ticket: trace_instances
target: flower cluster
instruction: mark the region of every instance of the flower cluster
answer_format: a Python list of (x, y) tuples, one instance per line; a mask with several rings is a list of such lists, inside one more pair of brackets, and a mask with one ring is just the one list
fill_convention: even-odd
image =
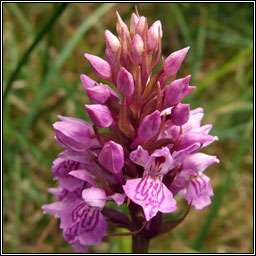
[[(176, 75), (190, 47), (176, 51), (165, 59), (161, 55), (161, 45), (162, 31), (161, 22), (157, 21), (148, 29), (147, 19), (136, 12), (131, 15), (130, 29), (122, 20), (117, 12), (117, 31), (118, 37), (107, 30), (105, 34), (106, 42), (106, 60), (86, 53), (85, 57), (98, 77), (112, 84), (112, 89), (108, 84), (98, 83), (82, 73), (81, 80), (85, 91), (93, 104), (84, 105), (93, 125), (85, 121), (70, 117), (58, 116), (60, 120), (53, 125), (56, 132), (56, 141), (65, 149), (53, 163), (52, 170), (55, 178), (59, 183), (59, 187), (49, 189), (50, 193), (56, 195), (58, 201), (43, 206), (43, 212), (60, 219), (60, 227), (63, 231), (64, 238), (79, 252), (87, 251), (88, 246), (99, 244), (103, 236), (107, 235), (107, 223), (111, 225), (125, 227), (133, 231), (139, 228), (140, 223), (152, 223), (152, 225), (146, 225), (147, 232), (153, 232), (153, 221), (154, 217), (160, 213), (171, 213), (177, 209), (175, 194), (181, 194), (188, 203), (193, 205), (197, 209), (202, 209), (210, 204), (213, 193), (209, 178), (202, 172), (209, 166), (220, 161), (216, 157), (197, 152), (202, 148), (212, 143), (218, 138), (208, 134), (213, 125), (200, 125), (204, 114), (202, 107), (190, 111), (190, 105), (181, 103), (184, 97), (188, 96), (196, 88), (189, 85), (190, 75), (176, 80)], [(118, 205), (126, 203), (129, 208), (133, 222), (119, 211), (105, 207), (106, 201), (113, 201)], [(107, 128), (108, 132), (99, 128)], [(161, 67), (155, 71), (157, 65)]]

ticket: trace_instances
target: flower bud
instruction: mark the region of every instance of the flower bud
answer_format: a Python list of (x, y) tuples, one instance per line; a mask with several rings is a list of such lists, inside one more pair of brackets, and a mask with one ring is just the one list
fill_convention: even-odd
[(91, 143), (92, 139), (91, 135), (91, 129), (89, 128), (90, 124), (82, 120), (77, 119), (76, 121), (72, 121), (71, 117), (69, 120), (63, 121), (59, 121), (54, 123), (53, 126), (56, 132), (56, 139), (59, 144), (64, 147), (75, 151), (83, 151), (89, 147)]
[(184, 104), (178, 103), (172, 110), (171, 115), (171, 119), (174, 124), (180, 126), (184, 124), (188, 121), (190, 112), (190, 105), (188, 104)]
[(118, 95), (116, 93), (111, 87), (107, 86), (110, 92), (110, 97), (109, 98), (114, 101), (120, 104), (120, 100)]
[(161, 122), (160, 112), (157, 110), (155, 111), (149, 115), (146, 116), (143, 120), (139, 127), (138, 134), (139, 137), (143, 138), (143, 141), (146, 141), (154, 137), (160, 128)]
[(113, 54), (117, 54), (118, 51), (120, 47), (120, 43), (117, 37), (108, 30), (106, 30), (105, 33), (106, 44), (109, 51)]
[(118, 71), (117, 80), (117, 88), (120, 94), (124, 95), (125, 96), (129, 96), (133, 94), (134, 92), (134, 82), (133, 77), (123, 66), (119, 72)]
[(117, 32), (119, 37), (122, 38), (122, 32), (123, 30), (126, 37), (128, 41), (129, 39), (130, 41), (130, 34), (129, 30), (127, 26), (123, 21), (120, 16), (118, 12), (116, 12), (117, 16), (117, 18), (118, 22), (117, 20), (116, 30)]
[(146, 116), (143, 120), (139, 127), (138, 134), (138, 135), (133, 141), (130, 146), (130, 148), (134, 148), (138, 146), (139, 144), (147, 141), (154, 137), (157, 133), (160, 127), (161, 123), (161, 119), (160, 112), (157, 110), (155, 111), (149, 115)]
[(108, 170), (116, 174), (120, 172), (122, 169), (124, 165), (124, 152), (122, 146), (112, 141), (106, 142), (100, 153), (98, 159), (101, 164)]
[(115, 58), (113, 57), (113, 53), (112, 55), (108, 48), (106, 48), (105, 53), (106, 59), (108, 63), (112, 66), (113, 66), (115, 62)]
[(167, 57), (164, 63), (165, 63), (165, 67), (166, 77), (169, 77), (175, 74), (176, 74), (180, 67), (190, 47), (186, 47), (173, 53)]
[(101, 128), (106, 128), (110, 126), (112, 124), (113, 120), (111, 113), (107, 106), (99, 104), (94, 104), (92, 105), (85, 105), (87, 111), (90, 118), (95, 125)]
[(110, 91), (108, 87), (104, 85), (98, 85), (92, 88), (88, 88), (86, 91), (88, 96), (93, 103), (98, 104), (104, 104), (110, 96)]
[(92, 79), (86, 75), (82, 74), (80, 75), (80, 79), (83, 85), (85, 92), (87, 88), (90, 88), (95, 86), (96, 84), (97, 86), (97, 82)]
[(85, 58), (88, 60), (96, 75), (100, 78), (101, 78), (105, 80), (111, 81), (111, 67), (108, 62), (97, 56), (89, 54), (84, 54)]
[(191, 76), (189, 75), (184, 78), (179, 79), (175, 80), (169, 85), (167, 86), (165, 91), (164, 94), (164, 108), (169, 108), (167, 107), (173, 106), (181, 102), (183, 98), (193, 91), (195, 88), (196, 87), (189, 86), (188, 87)]
[(137, 25), (136, 26), (136, 31), (135, 29), (136, 34), (139, 34), (144, 40), (145, 38), (145, 33), (147, 30), (147, 21), (146, 17), (142, 16), (141, 16), (138, 21)]
[(138, 65), (142, 63), (142, 59), (144, 48), (144, 44), (143, 40), (140, 35), (136, 34), (133, 38), (130, 49), (130, 53), (131, 59), (134, 65)]
[(130, 32), (132, 36), (136, 33), (135, 32), (136, 26), (139, 20), (139, 19), (135, 13), (132, 13), (130, 23)]
[(148, 46), (149, 50), (154, 50), (156, 49), (158, 45), (161, 40), (162, 36), (162, 26), (160, 21), (159, 20), (155, 22), (154, 22), (152, 26), (149, 28), (148, 35)]

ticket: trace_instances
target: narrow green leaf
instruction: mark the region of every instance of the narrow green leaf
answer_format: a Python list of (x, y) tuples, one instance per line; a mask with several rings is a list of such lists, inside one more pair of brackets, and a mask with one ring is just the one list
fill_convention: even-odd
[[(247, 144), (240, 144), (236, 151), (236, 152), (233, 158), (233, 163), (230, 169), (229, 169), (226, 177), (216, 190), (211, 207), (210, 211), (201, 229), (194, 242), (193, 248), (196, 250), (201, 250), (203, 244), (207, 237), (207, 235), (214, 219), (217, 215), (221, 206), (223, 198), (227, 193), (229, 188), (232, 181), (233, 175), (237, 170), (239, 167), (244, 156), (248, 149), (249, 148)], [(251, 119), (248, 123), (246, 130), (245, 128), (244, 136), (248, 137), (252, 127), (253, 122), (251, 117)]]
[(16, 247), (19, 242), (19, 228), (21, 216), (21, 204), (22, 200), (21, 185), (21, 161), (18, 155), (14, 156), (14, 160), (12, 170), (13, 181), (12, 179), (13, 185), (14, 201), (14, 215), (15, 217), (13, 222), (12, 231), (12, 237), (10, 247), (10, 251), (12, 251)]
[(21, 69), (24, 65), (28, 59), (30, 55), (34, 49), (39, 43), (43, 37), (49, 30), (54, 24), (60, 16), (66, 7), (68, 3), (64, 3), (59, 6), (59, 7), (53, 14), (47, 23), (39, 32), (35, 38), (22, 57), (18, 63), (15, 69), (11, 75), (7, 83), (6, 88), (3, 95), (3, 106), (5, 102), (7, 97), (11, 89), (12, 84), (18, 75)]
[(184, 39), (185, 44), (192, 47), (193, 44), (189, 29), (189, 28), (186, 21), (184, 16), (181, 10), (181, 9), (178, 4), (174, 3), (170, 3), (168, 6), (176, 20), (178, 24), (181, 31), (182, 35)]
[(206, 37), (206, 19), (207, 13), (206, 8), (201, 8), (200, 21), (199, 27), (198, 30), (196, 45), (196, 61), (194, 69), (194, 74), (197, 76), (200, 71), (201, 63), (201, 61), (203, 57), (205, 47)]
[[(168, 6), (172, 13), (175, 18), (180, 30), (184, 40), (184, 42), (186, 46), (190, 46), (193, 50), (194, 49), (194, 44), (191, 35), (189, 27), (187, 24), (185, 17), (182, 12), (182, 8), (180, 8), (178, 4), (174, 3), (169, 3)], [(196, 68), (196, 57), (193, 51), (192, 50), (188, 56), (188, 60), (191, 62), (192, 66), (192, 78), (195, 74)]]
[(24, 16), (17, 3), (9, 3), (7, 5), (17, 19), (18, 21), (29, 36), (34, 37), (34, 33), (33, 30), (30, 25), (25, 16)]
[(197, 88), (193, 93), (193, 97), (195, 96), (209, 85), (216, 81), (223, 76), (229, 72), (234, 68), (241, 62), (249, 57), (251, 57), (252, 59), (253, 53), (253, 46), (252, 42), (249, 46), (241, 51), (229, 61), (219, 68), (210, 74), (204, 79), (198, 82), (197, 87)]
[(163, 234), (169, 232), (179, 225), (186, 217), (189, 212), (191, 205), (192, 204), (190, 204), (187, 210), (183, 216), (177, 219), (167, 221), (163, 222), (162, 223), (159, 231), (157, 235), (156, 236), (162, 235)]

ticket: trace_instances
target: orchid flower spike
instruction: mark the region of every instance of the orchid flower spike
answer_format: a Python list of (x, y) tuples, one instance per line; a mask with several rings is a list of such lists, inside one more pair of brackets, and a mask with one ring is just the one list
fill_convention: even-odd
[[(170, 231), (173, 227), (163, 221), (162, 214), (173, 214), (179, 207), (178, 195), (184, 198), (184, 202), (198, 211), (210, 205), (214, 192), (205, 170), (213, 164), (219, 162), (217, 157), (197, 152), (219, 139), (209, 134), (212, 124), (200, 125), (205, 112), (202, 108), (192, 109), (188, 103), (184, 104), (182, 100), (197, 88), (189, 85), (191, 76), (178, 77), (177, 74), (188, 52), (189, 47), (177, 50), (166, 58), (161, 57), (161, 42), (163, 35), (161, 20), (149, 25), (146, 16), (140, 16), (137, 10), (132, 14), (129, 27), (117, 12), (116, 35), (109, 30), (105, 30), (106, 52), (106, 59), (88, 53), (84, 55), (96, 76), (103, 81), (96, 81), (83, 73), (80, 77), (83, 88), (92, 104), (85, 104), (89, 122), (74, 117), (58, 116), (60, 120), (52, 124), (56, 133), (55, 139), (63, 150), (53, 162), (52, 169), (54, 180), (58, 182), (58, 187), (48, 189), (49, 193), (55, 195), (57, 201), (42, 206), (43, 213), (50, 214), (59, 219), (64, 239), (78, 252), (86, 252), (89, 246), (98, 245), (108, 233), (108, 226), (125, 228), (131, 231), (129, 234), (148, 240), (158, 234)], [(119, 210), (110, 207), (108, 200), (118, 206), (123, 205)], [(135, 244), (133, 248), (140, 248), (142, 244)], [(129, 211), (130, 219), (126, 215)]]

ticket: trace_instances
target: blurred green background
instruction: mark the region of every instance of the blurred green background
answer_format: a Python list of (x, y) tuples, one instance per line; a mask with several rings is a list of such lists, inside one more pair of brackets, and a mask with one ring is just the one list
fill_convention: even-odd
[[(74, 251), (63, 239), (57, 223), (52, 217), (42, 215), (41, 205), (55, 200), (47, 192), (47, 188), (58, 185), (52, 182), (51, 163), (61, 150), (55, 141), (52, 125), (57, 119), (58, 114), (88, 119), (84, 105), (89, 102), (80, 82), (79, 75), (84, 73), (95, 78), (89, 65), (82, 55), (86, 52), (103, 56), (105, 49), (104, 30), (108, 29), (115, 33), (116, 9), (127, 23), (135, 5), (131, 3), (104, 4), (98, 3), (76, 3), (72, 4), (50, 3), (4, 3), (3, 7), (4, 97), (3, 135), (4, 157), (3, 189), (4, 209), (4, 252), (15, 253), (68, 253)], [(183, 223), (170, 233), (152, 240), (149, 252), (175, 252), (248, 253), (253, 251), (253, 150), (252, 146), (253, 126), (253, 3), (137, 3), (140, 15), (146, 16), (150, 25), (157, 19), (161, 20), (163, 28), (163, 54), (166, 58), (170, 53), (186, 46), (191, 46), (188, 56), (178, 74), (179, 78), (192, 73), (192, 85), (197, 86), (197, 90), (185, 99), (194, 108), (201, 106), (206, 110), (203, 124), (213, 123), (214, 127), (211, 134), (219, 136), (219, 141), (204, 149), (205, 153), (217, 155), (221, 164), (210, 167), (205, 173), (211, 178), (215, 194), (212, 205), (200, 211), (192, 209)], [(131, 237), (107, 237), (99, 246), (90, 248), (89, 252), (130, 252)], [(179, 214), (184, 213), (185, 203), (181, 201)]]

